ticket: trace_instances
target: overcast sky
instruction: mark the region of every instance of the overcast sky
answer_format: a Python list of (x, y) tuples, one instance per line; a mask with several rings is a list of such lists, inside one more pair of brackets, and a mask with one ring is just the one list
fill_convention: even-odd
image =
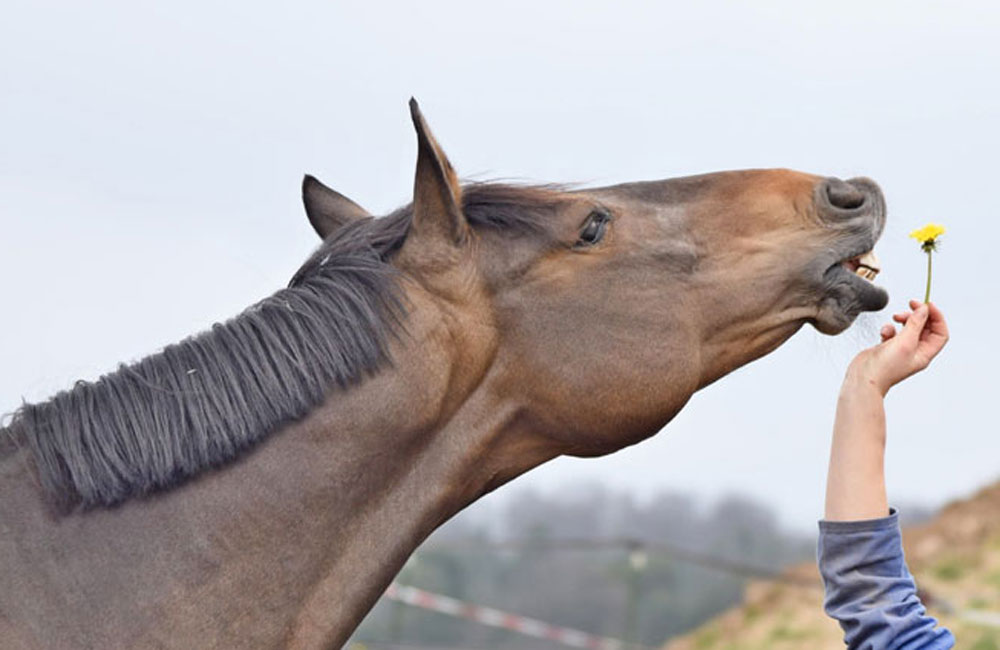
[[(309, 171), (379, 214), (409, 200), (416, 147), (405, 103), (414, 94), (461, 175), (602, 184), (746, 167), (787, 167), (843, 177), (866, 174), (881, 183), (889, 202), (889, 224), (878, 251), (895, 308), (922, 292), (925, 259), (905, 233), (932, 219), (949, 227), (936, 267), (934, 297), (950, 319), (953, 341), (932, 370), (895, 389), (889, 398), (889, 484), (892, 500), (939, 504), (1000, 478), (996, 420), (999, 298), (992, 262), (1000, 253), (997, 194), (1000, 183), (1000, 3), (850, 2), (611, 2), (397, 3), (50, 2), (5, 0), (0, 43), (0, 413), (131, 361), (229, 316), (283, 285), (316, 243), (299, 203), (300, 175)], [(567, 493), (596, 479), (649, 496), (662, 488), (689, 490), (710, 499), (729, 492), (752, 494), (775, 506), (786, 525), (810, 531), (821, 512), (827, 450), (838, 383), (853, 352), (876, 338), (877, 320), (868, 320), (835, 340), (805, 329), (782, 348), (698, 394), (665, 432), (638, 446), (601, 459), (562, 459), (535, 470), (487, 499), (496, 505), (520, 485)]]

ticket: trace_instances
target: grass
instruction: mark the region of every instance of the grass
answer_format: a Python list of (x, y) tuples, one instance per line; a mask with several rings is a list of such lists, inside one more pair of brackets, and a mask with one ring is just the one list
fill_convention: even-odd
[(987, 632), (977, 639), (977, 640), (973, 645), (969, 647), (969, 650), (1000, 650), (1000, 642), (998, 642), (996, 634), (992, 632)]
[(694, 645), (698, 650), (707, 650), (712, 647), (715, 646), (720, 638), (720, 633), (717, 627), (713, 626), (699, 632), (695, 640)]
[(942, 581), (949, 582), (960, 580), (965, 574), (968, 568), (968, 561), (953, 556), (942, 561), (933, 569), (933, 573), (936, 578)]
[(1000, 590), (1000, 571), (994, 571), (989, 574), (985, 577), (985, 582), (996, 589)]
[(986, 599), (982, 597), (972, 597), (967, 601), (966, 606), (971, 609), (985, 609), (989, 608), (991, 603)]
[(793, 641), (798, 641), (807, 639), (815, 635), (814, 633), (808, 630), (793, 627), (787, 624), (782, 623), (772, 629), (768, 638), (770, 642)]

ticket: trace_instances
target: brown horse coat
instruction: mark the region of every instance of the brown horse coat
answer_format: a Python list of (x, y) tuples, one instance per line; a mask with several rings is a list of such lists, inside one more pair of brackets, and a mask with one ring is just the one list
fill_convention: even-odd
[(853, 273), (857, 258), (872, 249), (885, 223), (885, 205), (877, 185), (865, 179), (843, 181), (782, 170), (741, 171), (572, 191), (484, 184), (462, 186), (413, 102), (419, 150), (413, 204), (376, 220), (358, 205), (309, 179), (304, 189), (310, 220), (326, 240), (286, 288), (232, 320), (92, 383), (83, 383), (45, 403), (24, 407), (0, 436), (0, 644), (5, 648), (283, 647), (326, 648), (341, 646), (416, 546), (441, 523), (486, 492), (559, 454), (601, 456), (658, 432), (698, 389), (776, 348), (806, 322), (829, 334), (844, 330), (860, 311), (883, 308), (886, 293)]

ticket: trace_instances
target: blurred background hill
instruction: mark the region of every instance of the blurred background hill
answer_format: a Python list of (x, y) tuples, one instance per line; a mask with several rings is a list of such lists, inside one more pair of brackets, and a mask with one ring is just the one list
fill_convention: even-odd
[[(555, 498), (524, 489), (489, 518), (466, 512), (433, 535), (399, 576), (401, 583), (607, 637), (627, 639), (647, 648), (662, 645), (664, 650), (833, 650), (844, 647), (840, 628), (822, 611), (822, 591), (815, 563), (815, 536), (782, 529), (768, 506), (737, 494), (709, 504), (683, 493), (665, 492), (643, 503), (627, 493), (592, 484), (571, 495)], [(959, 649), (1000, 650), (1000, 485), (999, 481), (934, 513), (916, 505), (901, 506), (907, 562), (933, 615), (956, 634)], [(374, 650), (416, 648), (553, 650), (567, 647), (382, 600), (358, 630), (353, 647)], [(605, 541), (625, 539), (639, 542), (648, 559), (638, 571), (629, 561), (636, 546), (612, 545), (605, 549), (579, 548), (580, 540)], [(658, 550), (664, 543), (710, 561), (693, 563), (686, 556)], [(765, 579), (749, 578), (741, 569), (772, 574)]]
[[(931, 614), (955, 633), (958, 648), (973, 650), (1000, 650), (1000, 483), (995, 483), (968, 499), (949, 504), (930, 522), (904, 529), (904, 543), (908, 565), (916, 580)], [(822, 613), (822, 590), (793, 587), (782, 584), (757, 582), (749, 586), (743, 603), (700, 627), (695, 631), (666, 645), (664, 650), (834, 650), (844, 648), (840, 627)], [(810, 562), (790, 569), (789, 575), (819, 579), (815, 565)]]

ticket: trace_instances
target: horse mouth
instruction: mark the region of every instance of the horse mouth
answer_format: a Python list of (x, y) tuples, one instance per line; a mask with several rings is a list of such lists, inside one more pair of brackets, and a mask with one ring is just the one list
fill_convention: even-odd
[(882, 310), (888, 303), (889, 297), (887, 291), (873, 282), (881, 270), (881, 265), (873, 251), (869, 249), (865, 252), (857, 252), (849, 255), (831, 265), (823, 275), (823, 295), (817, 316), (811, 321), (819, 331), (829, 334), (838, 334), (847, 328), (861, 312)]
[(881, 265), (874, 253), (874, 248), (884, 229), (886, 220), (886, 203), (881, 190), (875, 182), (865, 178), (842, 180), (829, 177), (816, 185), (814, 203), (821, 221), (836, 231), (834, 242), (828, 242), (827, 253), (818, 258), (819, 274), (817, 292), (819, 300), (818, 311), (811, 321), (819, 331), (829, 334), (837, 334), (847, 329), (861, 312), (882, 310), (887, 304), (889, 299), (887, 291), (873, 282), (881, 270)]
[(852, 320), (860, 311), (878, 311), (885, 307), (888, 301), (888, 294), (885, 289), (875, 284), (874, 280), (881, 271), (881, 264), (872, 249), (865, 252), (852, 254), (831, 266), (825, 274), (826, 294), (839, 304), (841, 312)]
[(872, 283), (882, 269), (879, 261), (873, 250), (843, 261), (839, 263), (850, 272)]

